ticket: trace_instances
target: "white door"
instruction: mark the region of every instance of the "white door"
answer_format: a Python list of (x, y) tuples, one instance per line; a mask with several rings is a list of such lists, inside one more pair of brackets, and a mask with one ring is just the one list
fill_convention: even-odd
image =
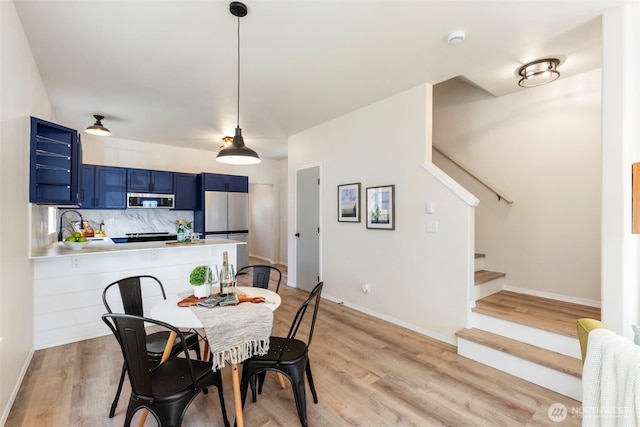
[(320, 247), (319, 230), (320, 224), (320, 191), (319, 178), (320, 168), (316, 166), (311, 168), (298, 170), (296, 177), (296, 196), (297, 200), (296, 209), (296, 287), (311, 291), (320, 280)]

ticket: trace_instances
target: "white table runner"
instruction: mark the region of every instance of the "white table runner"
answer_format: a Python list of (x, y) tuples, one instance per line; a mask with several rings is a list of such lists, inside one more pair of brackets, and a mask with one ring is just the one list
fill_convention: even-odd
[(234, 306), (230, 306), (209, 308), (196, 306), (190, 307), (203, 325), (212, 354), (213, 369), (216, 370), (225, 367), (225, 363), (239, 364), (250, 357), (263, 355), (267, 353), (269, 348), (269, 340), (273, 324), (273, 311), (263, 303), (255, 303), (245, 302)]

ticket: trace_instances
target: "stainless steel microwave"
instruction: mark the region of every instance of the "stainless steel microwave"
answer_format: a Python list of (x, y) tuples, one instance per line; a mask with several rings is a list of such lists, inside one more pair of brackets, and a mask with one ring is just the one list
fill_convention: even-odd
[(127, 193), (127, 208), (163, 208), (172, 209), (175, 205), (175, 195), (171, 194), (162, 194), (140, 193)]

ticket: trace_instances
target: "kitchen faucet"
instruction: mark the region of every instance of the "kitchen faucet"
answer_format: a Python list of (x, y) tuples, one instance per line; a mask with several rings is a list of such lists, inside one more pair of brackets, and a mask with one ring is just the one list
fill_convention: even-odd
[(83, 218), (81, 214), (77, 211), (73, 210), (65, 210), (60, 216), (60, 221), (58, 237), (58, 241), (62, 241), (62, 231), (63, 231), (62, 227), (62, 223), (63, 217), (66, 213), (73, 212), (77, 214), (80, 218), (80, 226), (82, 230), (84, 227)]

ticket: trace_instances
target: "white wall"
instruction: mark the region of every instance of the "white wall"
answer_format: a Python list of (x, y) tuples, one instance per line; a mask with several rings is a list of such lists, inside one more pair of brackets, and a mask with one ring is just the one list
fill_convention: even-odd
[(597, 70), (568, 78), (561, 78), (552, 84), (520, 91), (497, 98), (457, 78), (434, 86), (434, 124), (433, 145), (513, 200), (513, 205), (498, 200), (496, 195), (434, 151), (434, 162), (481, 200), (476, 212), (476, 251), (487, 255), (484, 264), (487, 269), (506, 272), (506, 285), (532, 292), (595, 304), (600, 302), (601, 109), (601, 72)]
[(604, 190), (602, 200), (602, 290), (603, 300), (602, 321), (618, 333), (632, 337), (631, 324), (640, 323), (640, 310), (638, 301), (640, 284), (640, 236), (631, 234), (631, 164), (640, 161), (640, 84), (637, 79), (640, 68), (640, 5), (634, 4), (609, 11), (603, 15), (603, 142), (602, 183)]
[(29, 256), (30, 206), (28, 202), (29, 184), (28, 176), (29, 160), (30, 116), (53, 120), (51, 107), (15, 9), (14, 2), (0, 0), (0, 37), (2, 41), (0, 59), (0, 259), (0, 357), (0, 425), (4, 424), (31, 357), (33, 349), (33, 306), (28, 302), (33, 300), (33, 268)]
[[(116, 136), (110, 137), (100, 137), (83, 133), (82, 137), (83, 145), (83, 162), (88, 164), (155, 169), (191, 173), (209, 172), (249, 176), (249, 184), (264, 184), (273, 186), (273, 196), (274, 216), (277, 221), (277, 240), (274, 245), (277, 249), (274, 255), (274, 261), (286, 264), (287, 260), (286, 232), (287, 228), (287, 221), (284, 208), (287, 202), (286, 183), (286, 159), (277, 160), (263, 159), (258, 165), (240, 166), (226, 165), (215, 161), (214, 143), (212, 140), (212, 151), (197, 150), (144, 142), (121, 139)], [(112, 128), (112, 132), (117, 132)]]
[[(466, 310), (468, 274), (471, 250), (468, 239), (473, 226), (468, 206), (421, 167), (427, 157), (426, 149), (430, 149), (431, 85), (422, 85), (295, 135), (289, 137), (289, 281), (295, 285), (295, 171), (306, 165), (319, 164), (321, 169), (321, 278), (324, 282), (323, 296), (449, 342), (454, 342), (454, 331), (466, 326)], [(361, 182), (363, 202), (366, 187), (395, 184), (396, 230), (367, 230), (365, 218), (361, 223), (337, 222), (337, 185)], [(426, 233), (427, 220), (439, 221), (440, 233)], [(426, 201), (434, 202), (436, 213), (428, 217), (424, 210)], [(361, 291), (364, 282), (371, 283), (372, 291), (368, 296)]]

